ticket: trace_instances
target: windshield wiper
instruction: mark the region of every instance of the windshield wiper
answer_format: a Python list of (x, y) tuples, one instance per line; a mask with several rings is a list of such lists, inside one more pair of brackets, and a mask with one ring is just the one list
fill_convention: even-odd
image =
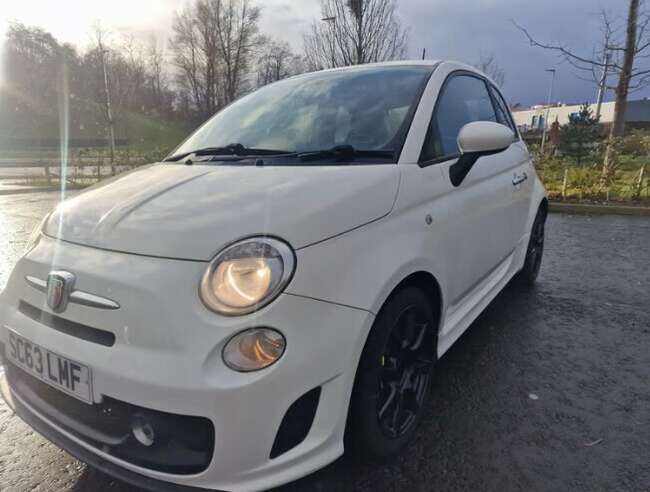
[(246, 147), (241, 144), (236, 143), (221, 147), (208, 147), (194, 150), (190, 152), (174, 155), (165, 159), (164, 162), (177, 161), (190, 157), (186, 163), (191, 164), (194, 156), (198, 157), (205, 156), (216, 156), (232, 158), (254, 156), (258, 157), (263, 156), (279, 156), (291, 158), (297, 158), (304, 162), (309, 162), (318, 161), (324, 159), (333, 159), (338, 162), (352, 161), (357, 158), (364, 158), (394, 159), (395, 155), (392, 149), (373, 150), (369, 149), (356, 149), (350, 145), (340, 145), (325, 149), (299, 152), (273, 149), (253, 148)]
[(198, 156), (238, 156), (242, 157), (247, 156), (266, 156), (283, 155), (292, 156), (296, 154), (295, 152), (283, 150), (258, 148), (250, 148), (238, 143), (234, 143), (221, 147), (207, 147), (194, 150), (190, 152), (174, 155), (163, 160), (163, 162), (178, 161), (193, 155)]
[(391, 149), (376, 150), (364, 149), (356, 149), (350, 145), (340, 145), (327, 149), (301, 152), (297, 154), (297, 157), (304, 161), (318, 160), (324, 158), (333, 158), (339, 160), (353, 159), (358, 157), (381, 158), (394, 158), (394, 151)]

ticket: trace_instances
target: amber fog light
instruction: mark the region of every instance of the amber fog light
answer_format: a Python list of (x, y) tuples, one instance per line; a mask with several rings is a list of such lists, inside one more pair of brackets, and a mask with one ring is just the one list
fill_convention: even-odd
[(223, 350), (223, 360), (228, 367), (236, 371), (247, 372), (259, 370), (269, 366), (275, 362), (284, 354), (286, 343), (284, 336), (278, 331), (268, 328), (252, 328), (239, 333), (232, 337), (225, 346)]

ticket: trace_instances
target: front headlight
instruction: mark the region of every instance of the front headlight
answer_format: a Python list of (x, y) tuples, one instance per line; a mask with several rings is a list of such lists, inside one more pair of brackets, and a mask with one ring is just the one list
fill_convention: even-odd
[(289, 245), (277, 239), (264, 237), (243, 240), (227, 247), (213, 259), (201, 279), (199, 292), (203, 303), (210, 309), (221, 314), (234, 316), (253, 312), (268, 304), (279, 295), (286, 286), (294, 273), (295, 265), (295, 257), (293, 251)]

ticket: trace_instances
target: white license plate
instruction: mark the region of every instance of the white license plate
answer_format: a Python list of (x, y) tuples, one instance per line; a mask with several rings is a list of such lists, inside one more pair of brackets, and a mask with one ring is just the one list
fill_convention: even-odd
[(62, 391), (87, 403), (92, 404), (92, 376), (90, 368), (77, 362), (61, 356), (34, 343), (9, 330), (9, 343), (5, 351), (8, 359), (23, 370), (50, 385)]

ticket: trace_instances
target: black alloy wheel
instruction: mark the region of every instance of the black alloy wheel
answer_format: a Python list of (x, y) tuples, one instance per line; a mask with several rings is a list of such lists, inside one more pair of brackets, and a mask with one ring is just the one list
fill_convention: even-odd
[(406, 287), (391, 296), (382, 308), (376, 318), (363, 350), (355, 379), (345, 437), (346, 451), (351, 451), (355, 456), (381, 461), (394, 455), (410, 442), (425, 409), (433, 364), (436, 354), (437, 317), (433, 307), (437, 304), (421, 290), (415, 287)]
[(396, 438), (406, 434), (416, 422), (416, 417), (420, 412), (430, 378), (432, 361), (430, 356), (431, 348), (424, 345), (429, 324), (425, 310), (416, 304), (411, 304), (401, 311), (392, 329), (381, 360), (382, 371), (379, 380), (379, 395), (377, 409), (377, 415), (382, 432), (389, 438)]

